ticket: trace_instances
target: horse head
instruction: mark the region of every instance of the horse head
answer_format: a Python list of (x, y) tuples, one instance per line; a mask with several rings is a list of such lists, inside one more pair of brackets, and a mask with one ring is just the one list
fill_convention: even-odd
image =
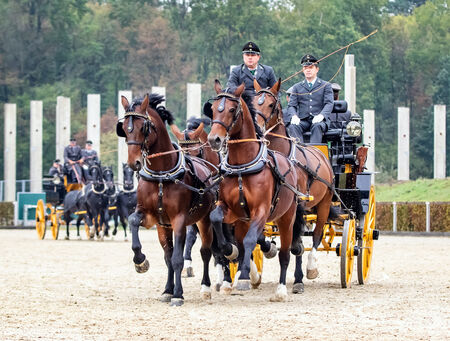
[(114, 178), (114, 174), (112, 170), (112, 167), (106, 166), (108, 167), (103, 167), (102, 171), (103, 175), (103, 179), (106, 184), (107, 190), (107, 191), (111, 192), (115, 191)]
[(123, 120), (118, 122), (116, 128), (117, 135), (121, 137), (125, 137), (128, 148), (128, 164), (133, 170), (138, 171), (141, 169), (143, 160), (142, 158), (147, 146), (153, 144), (156, 138), (156, 134), (151, 134), (154, 125), (150, 117), (147, 113), (147, 109), (149, 102), (148, 96), (146, 95), (143, 100), (140, 98), (135, 98), (130, 105), (126, 97), (122, 96), (120, 100), (125, 111), (125, 116)]
[(130, 190), (134, 188), (134, 180), (133, 175), (134, 177), (134, 171), (125, 163), (123, 163), (123, 179), (124, 183), (123, 184), (123, 188), (126, 190)]
[(186, 129), (182, 131), (173, 123), (170, 127), (173, 134), (177, 139), (179, 145), (183, 148), (191, 148), (186, 151), (186, 155), (187, 154), (194, 156), (202, 157), (202, 153), (203, 149), (202, 144), (207, 142), (207, 134), (204, 129), (205, 123), (209, 125), (209, 120), (197, 118), (192, 118), (188, 120)]
[(204, 108), (205, 115), (212, 119), (211, 128), (208, 138), (209, 143), (213, 150), (218, 151), (222, 149), (226, 140), (232, 135), (240, 131), (242, 124), (242, 119), (241, 96), (244, 91), (244, 84), (242, 84), (231, 94), (223, 91), (220, 83), (216, 78), (215, 83), (215, 90), (217, 94), (212, 103), (207, 103)]
[(278, 121), (282, 120), (282, 116), (280, 100), (278, 95), (281, 85), (281, 77), (273, 86), (272, 88), (262, 89), (257, 80), (254, 78), (254, 87), (257, 95), (253, 99), (253, 104), (255, 108), (258, 115), (256, 119), (257, 125), (264, 131), (277, 124)]

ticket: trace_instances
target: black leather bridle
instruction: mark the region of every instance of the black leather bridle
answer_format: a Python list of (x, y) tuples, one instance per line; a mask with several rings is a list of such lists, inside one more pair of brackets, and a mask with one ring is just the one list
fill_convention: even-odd
[(274, 116), (279, 114), (278, 106), (280, 101), (278, 96), (274, 95), (270, 90), (266, 89), (262, 89), (256, 93), (257, 96), (261, 94), (262, 94), (257, 103), (260, 105), (264, 104), (265, 99), (265, 95), (268, 94), (273, 97), (276, 101), (269, 116), (269, 117), (266, 118), (260, 111), (256, 111), (256, 114), (260, 115), (263, 119), (265, 124), (264, 128), (268, 128), (266, 126), (271, 120)]
[(241, 101), (240, 103), (240, 98), (228, 93), (222, 93), (217, 96), (218, 97), (211, 99), (215, 101), (217, 100), (221, 100), (220, 101), (218, 108), (217, 108), (219, 112), (223, 112), (225, 108), (225, 103), (226, 99), (228, 99), (235, 102), (238, 102), (238, 107), (237, 105), (236, 110), (233, 114), (233, 118), (231, 123), (227, 126), (223, 121), (217, 120), (212, 120), (211, 123), (211, 128), (213, 124), (218, 124), (224, 127), (226, 131), (228, 136), (230, 131), (235, 125), (238, 119), (242, 112)]

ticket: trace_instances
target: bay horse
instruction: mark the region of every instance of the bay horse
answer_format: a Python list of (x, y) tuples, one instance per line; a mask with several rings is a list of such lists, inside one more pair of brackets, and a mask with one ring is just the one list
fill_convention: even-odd
[[(262, 234), (266, 221), (276, 221), (280, 232), (281, 246), (279, 253), (280, 273), (279, 284), (271, 301), (283, 301), (287, 300), (286, 275), (289, 262), (294, 222), (297, 205), (297, 195), (296, 191), (297, 175), (291, 162), (281, 153), (269, 151), (264, 140), (258, 138), (254, 120), (256, 115), (249, 97), (244, 92), (244, 84), (240, 85), (232, 94), (223, 92), (220, 82), (215, 80), (215, 89), (217, 96), (204, 112), (212, 118), (212, 125), (208, 140), (212, 148), (217, 151), (228, 148), (220, 168), (223, 179), (220, 184), (218, 201), (210, 216), (219, 246), (224, 254), (229, 260), (239, 256), (238, 278), (236, 288), (242, 290), (250, 290), (250, 267), (251, 255), (258, 239)], [(222, 227), (222, 223), (235, 224), (234, 232), (238, 249), (224, 238)]]
[(184, 302), (181, 274), (183, 266), (183, 253), (187, 225), (197, 224), (202, 241), (201, 252), (203, 263), (203, 275), (201, 285), (201, 295), (203, 299), (211, 299), (209, 265), (213, 235), (209, 215), (214, 203), (214, 194), (208, 186), (214, 185), (210, 170), (200, 158), (186, 156), (178, 146), (172, 144), (165, 123), (172, 124), (174, 119), (171, 113), (162, 106), (157, 107), (165, 98), (156, 94), (151, 94), (141, 98), (135, 98), (131, 104), (122, 96), (121, 100), (125, 113), (123, 121), (119, 121), (116, 127), (117, 136), (125, 137), (128, 147), (128, 165), (140, 174), (137, 191), (137, 206), (135, 212), (129, 216), (129, 224), (131, 229), (135, 268), (138, 273), (147, 272), (149, 263), (142, 251), (138, 233), (140, 225), (149, 228), (156, 225), (159, 241), (164, 251), (164, 256), (168, 271), (166, 286), (160, 300), (166, 302), (173, 306), (181, 306)]
[[(305, 202), (305, 211), (315, 211), (317, 215), (316, 225), (313, 234), (313, 245), (308, 257), (307, 270), (307, 279), (313, 279), (318, 276), (317, 259), (317, 249), (322, 240), (323, 228), (330, 214), (335, 214), (331, 211), (331, 205), (333, 194), (334, 174), (329, 160), (320, 150), (313, 146), (295, 144), (288, 136), (283, 120), (281, 104), (279, 98), (279, 92), (281, 85), (281, 78), (269, 89), (262, 89), (258, 82), (254, 79), (254, 86), (257, 93), (253, 100), (253, 104), (258, 111), (257, 124), (262, 130), (267, 131), (266, 137), (270, 142), (270, 148), (280, 152), (288, 157), (294, 164), (297, 172), (298, 188), (302, 192), (313, 196), (313, 200)], [(302, 254), (296, 256), (296, 267), (293, 293), (302, 293), (304, 289), (302, 281), (303, 276), (302, 267)], [(304, 220), (297, 220), (304, 224)]]
[[(218, 168), (220, 160), (220, 156), (217, 152), (213, 151), (208, 142), (208, 134), (204, 129), (205, 125), (211, 125), (210, 118), (197, 118), (193, 117), (187, 120), (187, 127), (182, 132), (174, 123), (170, 127), (172, 132), (178, 141), (178, 144), (185, 150), (188, 155), (199, 157), (207, 161), (210, 169), (214, 174), (218, 172)], [(232, 280), (230, 276), (229, 262), (225, 257), (218, 252), (215, 252), (213, 247), (213, 253), (217, 274), (216, 291), (221, 291), (227, 294), (231, 294), (231, 286)], [(187, 227), (187, 232), (184, 256), (184, 264), (183, 273), (185, 273), (185, 277), (193, 277), (194, 275), (192, 264), (191, 250), (197, 238), (198, 229), (195, 224)]]

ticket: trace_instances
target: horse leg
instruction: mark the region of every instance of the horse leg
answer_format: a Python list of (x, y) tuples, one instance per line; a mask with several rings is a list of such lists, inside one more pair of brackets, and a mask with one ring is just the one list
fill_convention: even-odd
[(163, 249), (164, 253), (164, 258), (168, 271), (167, 280), (164, 291), (159, 300), (162, 302), (170, 302), (173, 296), (174, 290), (174, 271), (172, 266), (172, 262), (171, 260), (173, 252), (173, 241), (172, 230), (158, 225), (157, 229), (159, 241)]
[(70, 211), (66, 211), (65, 213), (64, 211), (64, 218), (66, 225), (66, 234), (65, 239), (68, 240), (69, 240), (69, 226), (71, 218), (71, 214)]
[(257, 241), (261, 248), (261, 250), (264, 254), (264, 256), (268, 259), (275, 257), (278, 251), (277, 250), (276, 244), (269, 241), (265, 239), (264, 233), (261, 233)]
[(296, 256), (295, 261), (294, 282), (292, 290), (292, 293), (297, 294), (304, 292), (304, 285), (302, 281), (303, 277), (302, 264), (302, 257), (304, 250), (304, 246), (302, 240), (302, 236), (304, 233), (305, 222), (304, 217), (304, 210), (300, 203), (297, 207), (296, 216), (293, 227), (293, 238), (291, 248), (291, 253)]
[(76, 223), (77, 229), (77, 239), (80, 240), (81, 240), (80, 231), (79, 232), (80, 228), (80, 224), (83, 219), (83, 215), (78, 215)]
[(142, 246), (140, 242), (138, 233), (140, 224), (144, 216), (143, 213), (136, 211), (129, 217), (129, 224), (131, 229), (132, 235), (132, 249), (134, 253), (133, 261), (135, 264), (135, 268), (138, 273), (145, 273), (149, 267), (149, 263), (146, 259), (145, 255), (141, 252)]
[(313, 234), (313, 243), (312, 248), (308, 256), (307, 269), (307, 279), (313, 279), (317, 278), (319, 273), (317, 265), (318, 260), (318, 256), (317, 249), (322, 241), (323, 233), (323, 228), (328, 219), (331, 203), (331, 192), (329, 196), (325, 197), (317, 206), (317, 220), (315, 228)]
[(187, 226), (186, 242), (184, 254), (184, 267), (182, 272), (182, 276), (185, 277), (194, 277), (194, 274), (192, 266), (192, 259), (191, 254), (192, 248), (197, 238), (198, 229), (196, 225), (194, 224), (195, 225), (191, 225)]
[(224, 214), (224, 210), (223, 206), (219, 205), (215, 209), (210, 212), (210, 218), (217, 240), (218, 247), (225, 256), (227, 258), (230, 260), (236, 259), (238, 255), (238, 251), (236, 247), (231, 243), (226, 240), (224, 236), (223, 228), (227, 228), (222, 225)]
[(170, 305), (173, 306), (179, 306), (183, 305), (184, 301), (182, 283), (181, 278), (181, 274), (183, 266), (183, 253), (186, 235), (185, 218), (183, 215), (178, 215), (171, 221), (171, 225), (174, 233), (174, 244), (173, 253), (171, 259), (172, 265), (175, 275), (175, 279), (174, 296), (172, 297)]
[(286, 274), (290, 259), (290, 249), (292, 241), (293, 234), (292, 233), (292, 227), (294, 222), (296, 209), (297, 205), (295, 201), (294, 201), (291, 206), (281, 218), (277, 222), (278, 227), (280, 232), (280, 248), (279, 255), (280, 273), (279, 284), (276, 291), (274, 296), (270, 298), (270, 301), (275, 302), (279, 302), (286, 301), (288, 297), (287, 293), (286, 282)]
[(197, 224), (202, 243), (200, 250), (201, 255), (203, 262), (203, 275), (201, 285), (201, 289), (200, 293), (203, 300), (207, 300), (211, 299), (211, 283), (209, 273), (209, 264), (212, 254), (211, 247), (213, 239), (213, 235), (211, 227), (211, 223), (208, 216), (207, 216), (197, 223)]
[(250, 290), (250, 268), (251, 256), (254, 249), (256, 245), (257, 240), (259, 236), (262, 232), (265, 222), (266, 215), (265, 214), (265, 209), (260, 209), (256, 214), (248, 229), (247, 229), (248, 223), (239, 222), (235, 224), (236, 230), (235, 232), (236, 236), (243, 231), (247, 230), (244, 237), (243, 240), (244, 253), (243, 260), (242, 264), (240, 264), (240, 274), (239, 279), (237, 285), (238, 290)]

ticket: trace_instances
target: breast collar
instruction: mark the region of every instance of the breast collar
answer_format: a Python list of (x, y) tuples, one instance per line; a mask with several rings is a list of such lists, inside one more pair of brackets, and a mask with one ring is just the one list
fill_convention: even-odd
[(252, 174), (259, 173), (264, 167), (268, 161), (267, 157), (268, 153), (266, 144), (263, 143), (261, 146), (259, 151), (256, 157), (250, 162), (245, 164), (237, 165), (232, 165), (228, 163), (228, 152), (222, 160), (220, 164), (220, 172), (226, 176), (238, 176), (246, 174)]
[[(186, 162), (184, 152), (178, 152), (178, 158), (177, 163), (175, 167), (169, 170), (165, 171), (154, 171), (149, 168), (148, 167), (146, 162), (144, 162), (144, 168), (138, 173), (142, 178), (147, 181), (160, 182), (164, 182), (173, 181), (180, 178), (185, 174), (186, 168)], [(172, 144), (176, 150), (180, 150), (180, 148), (177, 144), (173, 143)]]

